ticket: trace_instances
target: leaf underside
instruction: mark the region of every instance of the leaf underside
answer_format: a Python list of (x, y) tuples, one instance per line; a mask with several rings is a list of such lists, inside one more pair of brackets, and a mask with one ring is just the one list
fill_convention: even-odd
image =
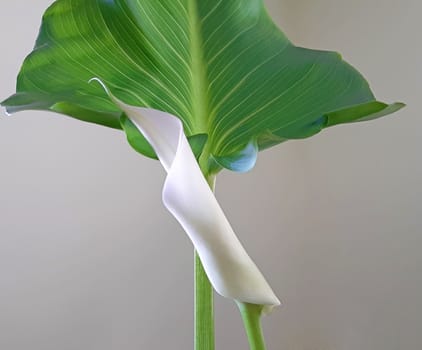
[(287, 140), (309, 137), (326, 127), (338, 124), (374, 119), (393, 112), (404, 106), (400, 103), (389, 105), (376, 101), (365, 79), (336, 53), (295, 47), (271, 20), (261, 0), (160, 0), (57, 0), (46, 11), (35, 47), (25, 60), (17, 79), (17, 93), (2, 102), (10, 113), (27, 109), (53, 110), (82, 120), (125, 130), (133, 147), (145, 155), (154, 157), (153, 151), (141, 134), (134, 133), (118, 108), (98, 84), (88, 84), (89, 79), (98, 78), (107, 85), (113, 95), (128, 104), (162, 110), (181, 118), (187, 136), (204, 135), (199, 143), (199, 152), (226, 168), (242, 171), (253, 163), (257, 152), (244, 152), (253, 143), (259, 151)]

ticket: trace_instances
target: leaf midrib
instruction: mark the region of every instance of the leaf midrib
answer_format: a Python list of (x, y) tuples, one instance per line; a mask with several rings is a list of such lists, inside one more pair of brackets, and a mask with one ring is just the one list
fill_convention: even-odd
[(203, 40), (201, 32), (201, 22), (198, 13), (197, 0), (188, 0), (187, 4), (188, 6), (189, 26), (191, 61), (191, 92), (192, 114), (192, 130), (194, 134), (203, 133), (208, 133), (208, 123), (207, 123), (209, 108), (209, 102), (207, 93), (208, 87), (207, 69), (204, 57), (203, 46)]

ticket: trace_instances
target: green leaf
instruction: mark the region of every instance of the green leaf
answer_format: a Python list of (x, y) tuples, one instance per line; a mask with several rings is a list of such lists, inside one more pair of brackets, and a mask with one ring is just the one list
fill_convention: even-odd
[(26, 59), (18, 76), (17, 94), (4, 101), (4, 105), (10, 113), (26, 109), (46, 109), (66, 114), (79, 119), (125, 130), (132, 145), (143, 154), (152, 157), (151, 148), (145, 141), (135, 141), (130, 127), (120, 124), (121, 112), (98, 84), (88, 84), (89, 79), (98, 78), (106, 84), (114, 96), (129, 104), (161, 110), (177, 116), (181, 119), (187, 136), (208, 134), (201, 158), (206, 160), (217, 159), (220, 164), (236, 171), (234, 155), (243, 156), (238, 149), (256, 140), (258, 149), (262, 150), (289, 139), (308, 137), (331, 125), (373, 119), (393, 112), (403, 107), (401, 103), (389, 105), (376, 101), (365, 79), (336, 53), (295, 47), (271, 20), (261, 0), (160, 0), (58, 0), (46, 11), (34, 50)]

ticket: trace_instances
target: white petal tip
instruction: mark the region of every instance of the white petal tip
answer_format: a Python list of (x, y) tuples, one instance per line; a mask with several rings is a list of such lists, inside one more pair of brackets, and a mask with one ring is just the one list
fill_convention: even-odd
[(274, 310), (275, 308), (282, 307), (285, 305), (282, 303), (277, 299), (275, 300), (277, 301), (272, 304), (268, 305), (264, 305), (263, 308), (262, 313), (263, 315), (267, 315), (271, 314)]
[(103, 81), (97, 77), (95, 77), (91, 78), (88, 82), (90, 85), (92, 82), (96, 82), (99, 83), (104, 90), (109, 96), (111, 95), (110, 91)]

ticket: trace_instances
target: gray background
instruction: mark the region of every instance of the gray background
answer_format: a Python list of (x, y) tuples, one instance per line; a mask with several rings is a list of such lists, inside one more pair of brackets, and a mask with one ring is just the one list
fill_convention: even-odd
[[(255, 170), (245, 175), (222, 172), (217, 184), (218, 198), (242, 241), (286, 305), (264, 320), (269, 350), (410, 350), (422, 348), (422, 226), (420, 132), (422, 126), (418, 104), (421, 98), (421, 3), (417, 0), (268, 0), (270, 13), (297, 45), (339, 51), (368, 78), (379, 99), (387, 101), (403, 100), (409, 106), (396, 115), (375, 122), (332, 128), (308, 140), (291, 142), (262, 153)], [(128, 146), (122, 133), (45, 112), (24, 112), (12, 118), (0, 118), (0, 350), (81, 350), (192, 349), (192, 247), (185, 235), (160, 202), (161, 189), (165, 174), (158, 163), (140, 157)], [(0, 97), (13, 93), (15, 78), (22, 60), (33, 46), (42, 13), (51, 1), (2, 0), (0, 16), (0, 34), (2, 49), (0, 60)], [(216, 297), (217, 349), (248, 349), (237, 311), (233, 302)]]

